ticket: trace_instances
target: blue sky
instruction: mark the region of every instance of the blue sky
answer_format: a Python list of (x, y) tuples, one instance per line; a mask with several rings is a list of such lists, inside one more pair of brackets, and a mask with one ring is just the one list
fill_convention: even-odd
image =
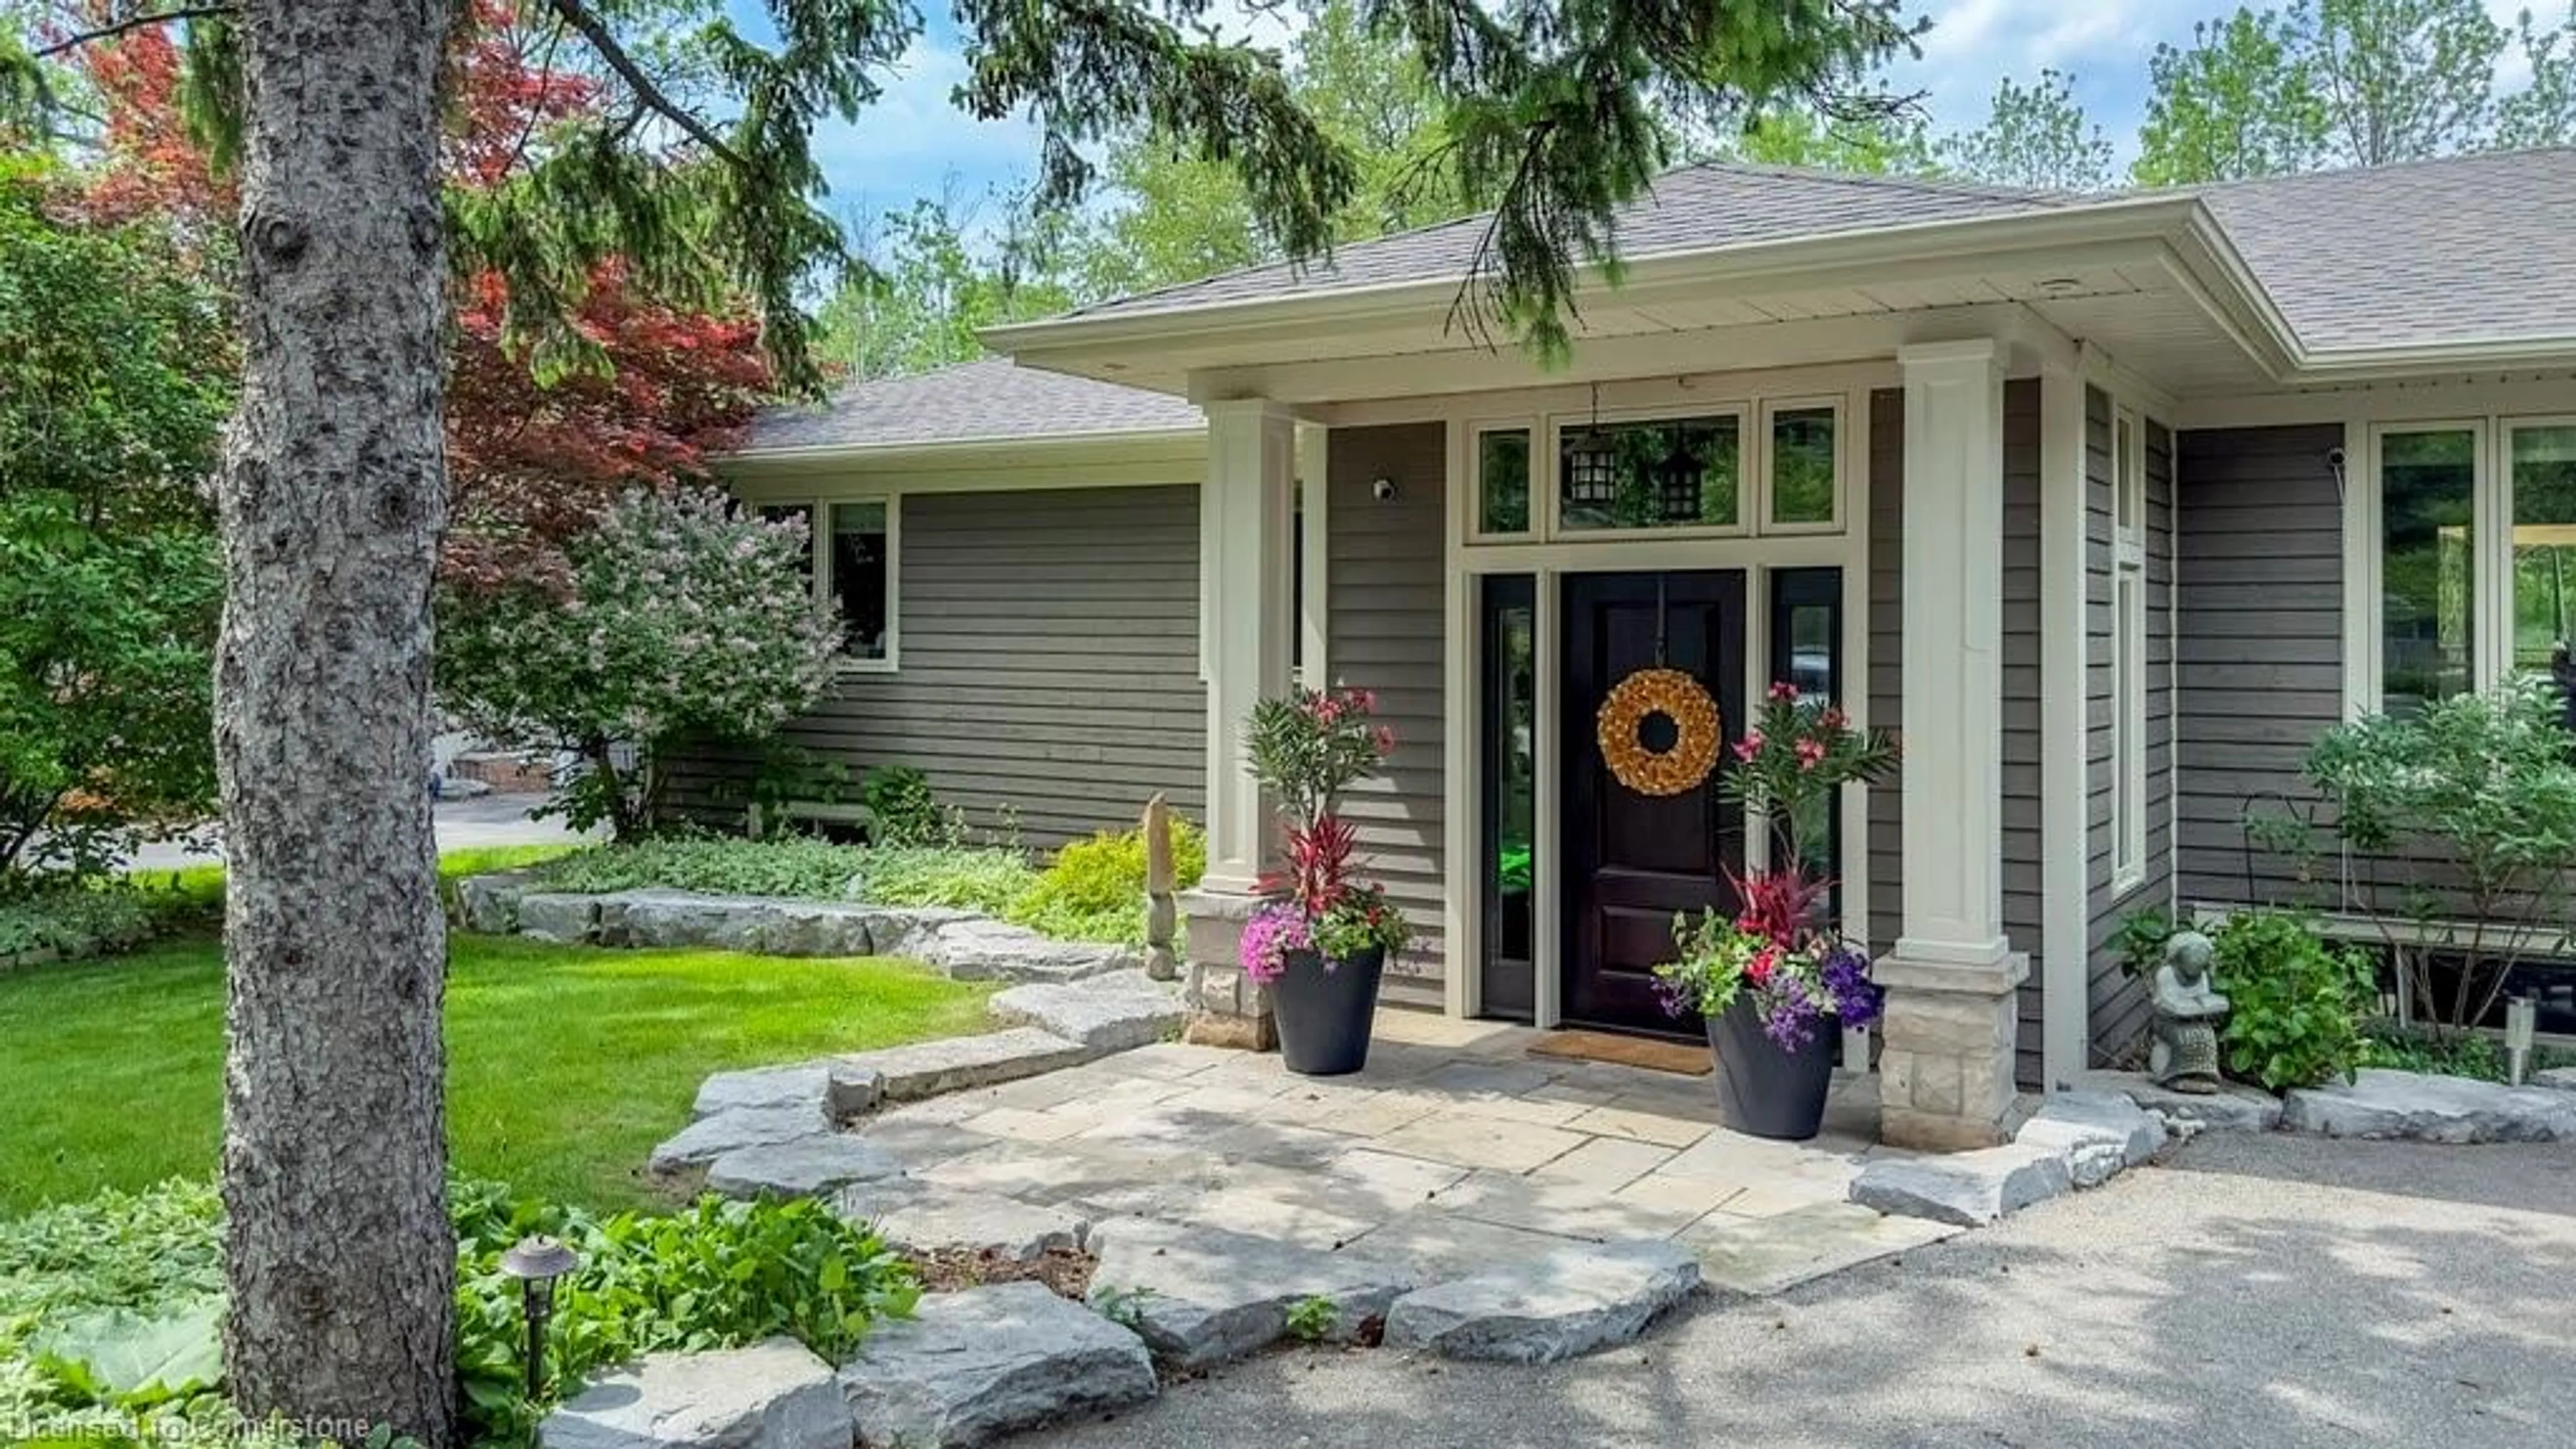
[[(1934, 20), (1921, 58), (1892, 67), (1888, 80), (1899, 89), (1922, 92), (1936, 131), (1973, 127), (1982, 120), (1999, 77), (2028, 79), (2047, 66), (2073, 74), (2079, 97), (2117, 145), (2124, 168), (2143, 107), (2148, 59), (2158, 42), (2187, 43), (2195, 21), (2231, 13), (2240, 0), (1915, 0), (1913, 10)], [(945, 6), (928, 0), (928, 28), (889, 83), (884, 99), (855, 126), (834, 126), (816, 140), (833, 190), (830, 209), (854, 218), (903, 207), (914, 198), (953, 191), (971, 199), (995, 184), (1024, 178), (1035, 168), (1035, 132), (1019, 121), (976, 123), (949, 104), (949, 92), (963, 72), (955, 32)], [(2548, 13), (2560, 0), (2488, 0), (2489, 8), (2506, 24), (2526, 3)], [(738, 13), (758, 14), (762, 0), (728, 0)]]

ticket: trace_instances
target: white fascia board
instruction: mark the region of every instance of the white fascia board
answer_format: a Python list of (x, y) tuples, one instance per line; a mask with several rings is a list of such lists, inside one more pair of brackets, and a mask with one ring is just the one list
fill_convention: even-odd
[(753, 449), (714, 455), (710, 464), (721, 474), (788, 473), (812, 471), (891, 470), (976, 466), (1042, 467), (1062, 462), (1201, 453), (1207, 444), (1205, 427), (1172, 429), (1085, 432), (962, 439), (912, 443), (827, 445), (810, 447)]

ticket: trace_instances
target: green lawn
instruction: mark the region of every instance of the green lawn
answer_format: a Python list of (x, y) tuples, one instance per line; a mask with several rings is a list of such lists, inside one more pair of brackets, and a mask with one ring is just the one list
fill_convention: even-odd
[[(698, 1082), (710, 1072), (980, 1030), (988, 988), (950, 982), (921, 967), (880, 960), (785, 960), (707, 951), (610, 951), (459, 934), (452, 941), (448, 1001), (450, 1135), (458, 1168), (536, 1194), (607, 1211), (654, 1201), (640, 1168), (652, 1145), (685, 1123)], [(171, 941), (122, 957), (0, 974), (0, 1095), (8, 1120), (0, 1135), (0, 1215), (88, 1196), (103, 1187), (138, 1188), (174, 1175), (208, 1176), (217, 1166), (224, 979), (219, 944), (203, 935)]]

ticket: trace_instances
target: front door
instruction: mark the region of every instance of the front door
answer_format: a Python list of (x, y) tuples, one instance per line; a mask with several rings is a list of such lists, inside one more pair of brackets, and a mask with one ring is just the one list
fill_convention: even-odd
[[(1743, 714), (1746, 580), (1740, 571), (1679, 571), (1659, 573), (1569, 574), (1564, 579), (1563, 851), (1565, 892), (1562, 1013), (1569, 1023), (1659, 1033), (1698, 1034), (1698, 1019), (1667, 1016), (1654, 989), (1652, 967), (1671, 958), (1675, 913), (1736, 908), (1727, 873), (1743, 869), (1742, 811), (1719, 800), (1717, 769), (1696, 786), (1668, 796), (1641, 793), (1616, 779), (1600, 747), (1597, 718), (1613, 687), (1636, 671), (1664, 667), (1694, 676), (1716, 702), (1726, 744), (1737, 739)], [(1674, 742), (1669, 721), (1652, 717), (1639, 733), (1642, 745), (1660, 753)]]

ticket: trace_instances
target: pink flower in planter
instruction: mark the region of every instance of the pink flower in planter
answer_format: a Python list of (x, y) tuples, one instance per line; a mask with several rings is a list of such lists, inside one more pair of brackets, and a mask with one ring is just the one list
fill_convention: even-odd
[(1795, 751), (1802, 770), (1812, 770), (1824, 760), (1826, 753), (1826, 748), (1822, 741), (1807, 737), (1796, 742)]
[(1738, 760), (1749, 763), (1760, 754), (1766, 744), (1765, 737), (1758, 731), (1747, 733), (1733, 748)]

